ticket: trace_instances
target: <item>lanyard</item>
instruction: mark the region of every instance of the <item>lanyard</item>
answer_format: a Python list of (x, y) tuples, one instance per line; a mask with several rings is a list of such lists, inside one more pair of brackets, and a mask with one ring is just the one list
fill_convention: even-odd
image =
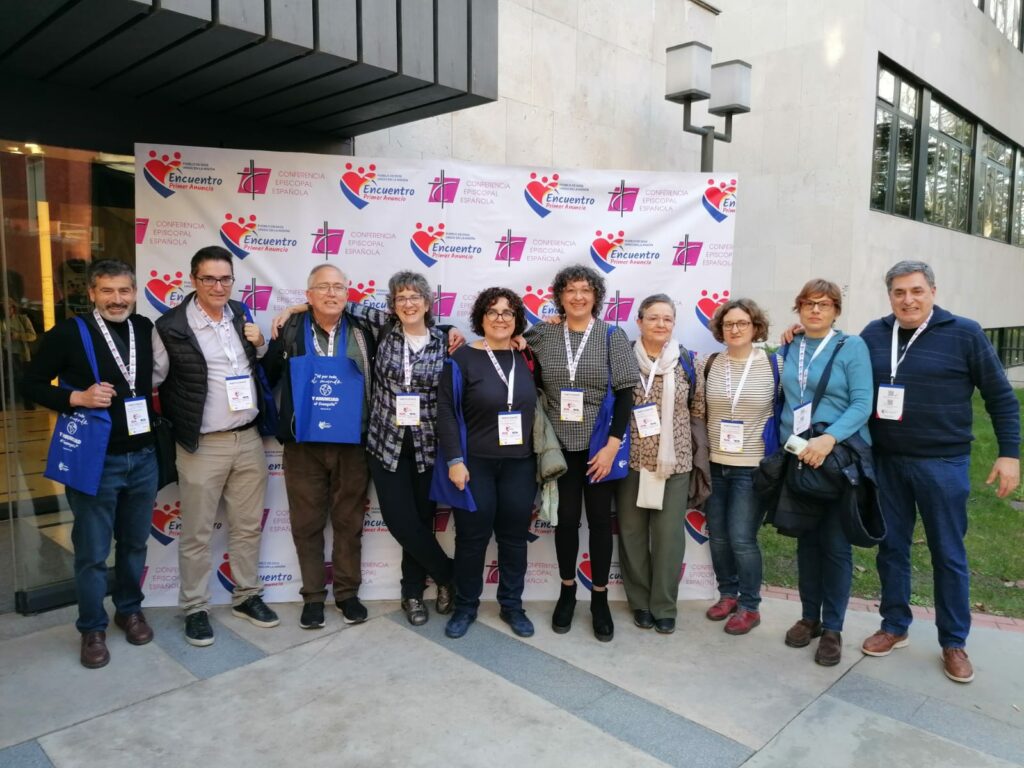
[(409, 346), (407, 337), (403, 334), (403, 360), (404, 386), (407, 390), (411, 387), (413, 366), (410, 357)]
[[(657, 364), (669, 343), (668, 341), (659, 354), (657, 359), (653, 361), (651, 371), (646, 380), (647, 381), (642, 381), (645, 400), (649, 399), (650, 392), (653, 386), (654, 379), (657, 374)], [(637, 343), (642, 345), (642, 341), (637, 341)]]
[(195, 307), (199, 313), (201, 317), (214, 332), (235, 374), (239, 375), (238, 357), (229, 339), (225, 339), (222, 330), (228, 332), (232, 327), (231, 323), (233, 316), (229, 306), (225, 305), (223, 308), (223, 316), (220, 322), (215, 323), (204, 311), (198, 302), (194, 302)]
[(508, 377), (501, 369), (495, 355), (485, 340), (483, 343), (483, 348), (487, 353), (499, 377), (507, 388), (507, 410), (511, 411), (512, 407), (515, 379), (515, 352), (512, 353), (512, 365)]
[(918, 327), (907, 343), (902, 355), (897, 360), (898, 344), (898, 334), (899, 326), (898, 322), (894, 320), (892, 335), (891, 352), (891, 361), (890, 384), (894, 383), (898, 367), (904, 360), (911, 346), (926, 329), (933, 315), (933, 310), (929, 315), (925, 322)]
[(812, 356), (805, 369), (804, 364), (807, 341), (806, 336), (802, 337), (799, 349), (798, 368), (798, 382), (800, 389), (800, 400), (803, 402), (809, 376), (809, 370), (817, 356), (822, 352), (835, 334), (835, 330), (831, 329), (817, 348)]
[(564, 340), (567, 359), (567, 367), (569, 374), (570, 384), (574, 384), (576, 372), (585, 346), (588, 340), (594, 325), (594, 320), (592, 317), (585, 331), (578, 349), (574, 356), (572, 352), (570, 342), (569, 331), (567, 322), (563, 324)]
[(113, 340), (109, 330), (98, 310), (94, 308), (93, 315), (112, 355), (131, 392), (132, 397), (136, 397), (135, 384), (137, 370), (136, 363), (136, 348), (135, 333), (130, 318), (126, 320), (129, 331), (129, 361), (126, 367), (122, 357)]
[[(338, 329), (344, 322), (344, 316), (339, 321), (330, 331), (328, 335), (328, 350), (326, 356), (333, 357), (335, 348), (335, 335)], [(317, 355), (321, 356), (325, 356), (317, 337), (314, 326), (315, 321), (310, 323), (310, 328), (314, 347)]]
[(755, 353), (756, 352), (752, 350), (745, 364), (742, 375), (735, 393), (733, 393), (732, 384), (731, 361), (726, 353), (725, 385), (726, 389), (727, 399), (731, 400), (731, 414), (735, 414), (735, 409), (738, 404), (741, 394), (751, 368)]

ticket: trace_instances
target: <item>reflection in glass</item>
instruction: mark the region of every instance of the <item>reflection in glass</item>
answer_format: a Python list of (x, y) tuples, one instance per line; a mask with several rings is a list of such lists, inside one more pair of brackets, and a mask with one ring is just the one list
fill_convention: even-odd
[(896, 173), (893, 208), (894, 213), (908, 216), (911, 214), (912, 198), (913, 166), (915, 138), (914, 123), (901, 116), (898, 121)]
[(1016, 189), (1016, 202), (1014, 210), (1013, 235), (1013, 242), (1017, 245), (1024, 245), (1024, 152), (1018, 149), (1017, 153), (1015, 191)]
[(894, 93), (895, 95), (895, 76), (892, 72), (880, 68), (878, 80), (878, 97), (888, 103), (895, 104)]
[(916, 117), (917, 111), (917, 103), (918, 89), (915, 87), (903, 81), (901, 85), (900, 101), (899, 106), (901, 111), (909, 115)]
[(877, 109), (874, 141), (871, 192), (871, 207), (880, 210), (887, 210), (889, 182), (889, 165), (891, 138), (892, 115), (884, 109)]

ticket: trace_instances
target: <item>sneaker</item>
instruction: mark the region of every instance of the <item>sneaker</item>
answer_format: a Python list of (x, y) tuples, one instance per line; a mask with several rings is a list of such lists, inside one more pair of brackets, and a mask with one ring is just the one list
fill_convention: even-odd
[(316, 629), (323, 628), (325, 624), (324, 611), (324, 602), (320, 601), (318, 602), (308, 602), (304, 603), (299, 623), (301, 628), (306, 629)]
[(822, 630), (821, 636), (814, 659), (817, 664), (824, 666), (835, 666), (840, 662), (842, 649), (842, 639), (840, 633), (830, 630)]
[(716, 621), (720, 621), (724, 620), (730, 615), (736, 612), (738, 607), (738, 600), (734, 597), (726, 596), (722, 596), (716, 603), (707, 610), (705, 615), (709, 620)]
[(676, 620), (673, 618), (665, 618), (661, 619), (654, 619), (654, 628), (657, 633), (662, 634), (671, 634), (675, 632), (676, 628)]
[(862, 653), (869, 656), (882, 657), (889, 655), (894, 649), (903, 648), (909, 646), (909, 640), (907, 634), (897, 635), (882, 630), (878, 630), (872, 635), (864, 640), (861, 647)]
[(200, 611), (186, 616), (185, 621), (185, 633), (186, 641), (190, 644), (197, 647), (205, 647), (214, 644), (214, 634), (206, 611)]
[(802, 619), (794, 624), (786, 633), (785, 638), (785, 644), (790, 647), (797, 648), (805, 647), (810, 644), (811, 640), (821, 636), (822, 632), (821, 622)]
[(534, 626), (523, 610), (507, 610), (502, 609), (499, 614), (500, 619), (508, 624), (512, 630), (517, 636), (526, 638), (534, 636)]
[(654, 627), (655, 623), (653, 616), (649, 610), (639, 609), (634, 611), (634, 623), (638, 628), (645, 629), (650, 629)]
[(367, 609), (363, 605), (356, 596), (353, 596), (336, 602), (337, 609), (341, 612), (344, 622), (348, 624), (358, 624), (367, 621), (368, 617)]
[(461, 611), (456, 611), (447, 622), (445, 629), (445, 635), (450, 638), (455, 639), (463, 637), (467, 632), (470, 626), (476, 619), (469, 614)]
[(420, 626), (424, 624), (428, 621), (428, 615), (427, 608), (421, 599), (415, 598), (406, 598), (401, 601), (401, 607), (405, 614), (409, 623), (414, 626)]
[(965, 649), (961, 648), (942, 648), (942, 657), (944, 674), (953, 681), (961, 683), (970, 683), (974, 678), (974, 671)]
[(435, 603), (435, 610), (440, 615), (447, 615), (453, 610), (454, 602), (454, 586), (450, 585), (438, 585)]
[(729, 618), (724, 627), (725, 633), (732, 635), (743, 635), (748, 633), (760, 624), (760, 615), (758, 611), (752, 611), (740, 609)]
[(259, 595), (252, 595), (241, 603), (232, 607), (232, 614), (239, 618), (244, 618), (254, 625), (263, 628), (269, 628), (277, 626), (280, 622), (276, 613), (267, 606)]

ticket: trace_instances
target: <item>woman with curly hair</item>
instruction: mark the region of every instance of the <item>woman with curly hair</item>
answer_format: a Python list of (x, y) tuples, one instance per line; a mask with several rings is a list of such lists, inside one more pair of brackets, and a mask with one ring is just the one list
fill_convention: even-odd
[[(552, 287), (555, 304), (563, 320), (561, 324), (538, 323), (524, 334), (538, 361), (550, 419), (565, 456), (568, 469), (558, 480), (559, 503), (555, 542), (562, 587), (552, 618), (552, 629), (561, 635), (571, 629), (577, 593), (576, 577), (580, 521), (585, 500), (590, 534), (589, 550), (592, 587), (591, 610), (595, 637), (605, 643), (613, 638), (614, 626), (608, 605), (607, 587), (612, 551), (611, 506), (617, 482), (605, 482), (629, 424), (634, 387), (640, 380), (638, 365), (625, 332), (597, 319), (606, 291), (603, 279), (594, 269), (581, 265), (571, 265), (557, 272)], [(614, 414), (606, 444), (592, 456), (589, 447), (597, 416), (610, 385), (615, 394)]]
[[(521, 606), (527, 563), (527, 536), (536, 489), (536, 458), (533, 451), (532, 430), (537, 397), (532, 373), (525, 355), (512, 349), (511, 340), (526, 328), (525, 311), (521, 298), (508, 288), (491, 287), (478, 294), (471, 312), (472, 329), (483, 338), (454, 352), (442, 374), (438, 407), (438, 438), (447, 463), (447, 478), (461, 491), (468, 488), (476, 511), (455, 507), (456, 538), (455, 557), (455, 609), (445, 628), (448, 638), (462, 637), (476, 617), (482, 590), (486, 548), (493, 532), (498, 547), (498, 599), (501, 617), (518, 637), (532, 637), (535, 628)], [(459, 433), (464, 424), (465, 443)]]

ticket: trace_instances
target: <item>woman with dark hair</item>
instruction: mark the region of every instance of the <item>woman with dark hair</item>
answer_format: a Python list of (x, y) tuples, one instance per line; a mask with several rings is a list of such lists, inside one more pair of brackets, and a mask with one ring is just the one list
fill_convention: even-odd
[[(612, 550), (611, 505), (616, 482), (605, 482), (629, 424), (634, 388), (640, 378), (637, 363), (625, 333), (597, 319), (605, 294), (604, 280), (595, 270), (579, 264), (560, 269), (553, 282), (554, 302), (563, 320), (561, 324), (537, 323), (524, 334), (539, 362), (549, 417), (565, 455), (567, 470), (558, 480), (559, 503), (555, 542), (562, 587), (552, 618), (552, 629), (560, 634), (570, 631), (576, 603), (576, 574), (582, 504), (585, 500), (590, 534), (589, 550), (592, 588), (591, 609), (596, 639), (606, 642), (613, 638), (614, 626), (606, 597)], [(600, 407), (610, 387), (615, 392), (614, 414), (609, 435), (603, 446), (591, 456), (589, 447)]]
[[(785, 443), (792, 435), (806, 441), (795, 457), (809, 469), (819, 469), (836, 444), (856, 434), (869, 445), (871, 440), (867, 425), (873, 402), (873, 379), (867, 346), (859, 337), (846, 335), (832, 326), (841, 312), (842, 296), (837, 284), (817, 278), (806, 283), (793, 304), (805, 333), (788, 346), (782, 382), (786, 402), (781, 415), (781, 440)], [(797, 545), (798, 579), (803, 617), (786, 632), (785, 641), (789, 647), (806, 647), (813, 638), (820, 637), (814, 660), (823, 667), (837, 665), (841, 658), (843, 624), (852, 584), (852, 546), (844, 533), (837, 503), (821, 502), (802, 497), (798, 499), (803, 516), (812, 513), (817, 522), (813, 529), (800, 533)], [(816, 404), (817, 390), (831, 359), (832, 365), (824, 392)]]
[(778, 430), (772, 418), (777, 395), (780, 365), (777, 359), (754, 347), (754, 342), (767, 340), (768, 320), (764, 312), (750, 299), (741, 298), (728, 301), (716, 310), (709, 327), (715, 340), (726, 345), (725, 351), (711, 355), (704, 365), (712, 492), (705, 505), (712, 560), (721, 597), (705, 614), (712, 621), (727, 620), (724, 631), (732, 635), (746, 634), (760, 623), (759, 605), (762, 576), (762, 557), (757, 538), (763, 515), (753, 488), (753, 477), (769, 443), (772, 450), (777, 446), (777, 432), (766, 440), (766, 430)]
[[(477, 509), (454, 508), (456, 531), (455, 566), (455, 609), (444, 630), (449, 638), (463, 637), (476, 617), (482, 591), (485, 552), (493, 532), (498, 547), (498, 599), (501, 617), (519, 637), (532, 637), (535, 628), (523, 610), (522, 599), (527, 563), (527, 536), (537, 485), (532, 433), (537, 396), (533, 376), (525, 355), (512, 349), (511, 340), (525, 330), (525, 311), (521, 298), (508, 288), (487, 288), (476, 297), (471, 314), (472, 329), (483, 338), (454, 352), (441, 377), (438, 408), (438, 437), (448, 466), (447, 477), (460, 491), (468, 489)], [(460, 424), (465, 426), (465, 444), (460, 435)]]

